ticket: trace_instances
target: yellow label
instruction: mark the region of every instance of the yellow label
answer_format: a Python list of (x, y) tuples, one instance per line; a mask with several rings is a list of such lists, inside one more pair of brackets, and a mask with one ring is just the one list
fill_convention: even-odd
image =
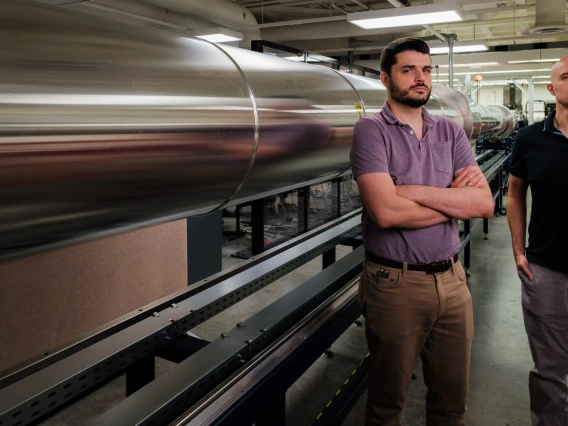
[(354, 106), (356, 110), (361, 110), (363, 109), (361, 104), (359, 103), (355, 103)]

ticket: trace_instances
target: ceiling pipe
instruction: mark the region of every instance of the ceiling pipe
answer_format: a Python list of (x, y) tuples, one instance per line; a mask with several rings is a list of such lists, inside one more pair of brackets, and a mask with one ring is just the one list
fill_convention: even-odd
[[(235, 3), (225, 0), (142, 0), (143, 2), (157, 6), (164, 7), (176, 12), (197, 17), (210, 22), (218, 26), (222, 26), (237, 30), (240, 28), (257, 25), (257, 21), (254, 15), (247, 9)], [(263, 39), (259, 29), (250, 29), (243, 31), (244, 39), (238, 46), (249, 49), (251, 40), (259, 40)]]

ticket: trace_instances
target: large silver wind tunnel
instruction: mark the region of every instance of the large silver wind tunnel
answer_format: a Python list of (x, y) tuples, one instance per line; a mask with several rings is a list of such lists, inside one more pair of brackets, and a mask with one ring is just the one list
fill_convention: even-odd
[[(0, 261), (43, 250), (210, 211), (248, 200), (336, 177), (348, 170), (352, 127), (360, 116), (378, 112), (387, 94), (378, 81), (338, 73), (328, 68), (309, 65), (149, 29), (135, 27), (25, 0), (4, 0), (0, 12)], [(454, 89), (439, 86), (434, 89), (428, 110), (455, 119), (474, 141), (479, 135), (509, 134), (513, 125), (505, 111), (482, 108)]]

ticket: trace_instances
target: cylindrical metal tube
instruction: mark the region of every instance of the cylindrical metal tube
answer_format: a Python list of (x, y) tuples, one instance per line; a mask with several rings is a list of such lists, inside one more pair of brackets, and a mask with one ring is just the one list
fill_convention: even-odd
[[(335, 177), (349, 168), (349, 153), (353, 126), (359, 117), (379, 111), (387, 94), (379, 81), (239, 49), (217, 45), (164, 32), (131, 26), (25, 0), (4, 0), (0, 17), (0, 214), (0, 260), (201, 213)], [(427, 107), (432, 113), (446, 115), (461, 124), (471, 138), (478, 119), (472, 115), (471, 99), (448, 87), (436, 86)]]

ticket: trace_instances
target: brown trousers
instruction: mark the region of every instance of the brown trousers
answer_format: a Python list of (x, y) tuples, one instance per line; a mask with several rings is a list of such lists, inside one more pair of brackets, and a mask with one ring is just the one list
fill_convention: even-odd
[[(433, 274), (386, 267), (366, 261), (360, 286), (359, 299), (366, 322), (366, 333), (370, 356), (366, 426), (399, 426), (406, 395), (419, 354), (422, 360), (424, 381), (428, 389), (426, 397), (426, 426), (465, 426), (466, 402), (469, 384), (470, 353), (473, 336), (473, 318), (471, 296), (466, 284), (466, 275), (460, 261), (444, 272)], [(379, 277), (377, 272), (381, 269), (389, 271), (389, 278)]]

